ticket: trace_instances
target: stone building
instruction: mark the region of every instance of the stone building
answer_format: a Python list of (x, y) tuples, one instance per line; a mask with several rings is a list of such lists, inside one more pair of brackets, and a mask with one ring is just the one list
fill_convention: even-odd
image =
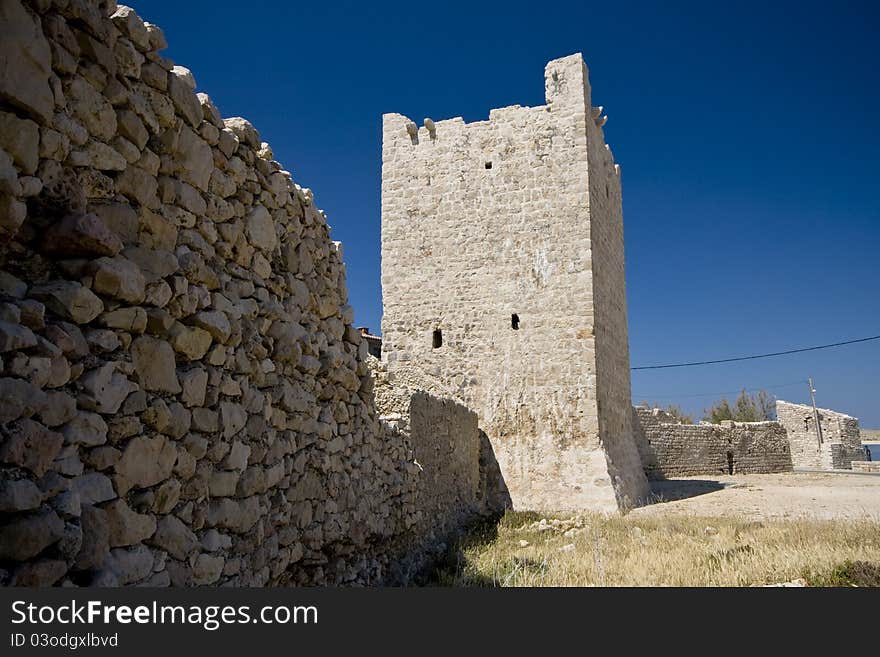
[(381, 358), (382, 338), (379, 336), (371, 334), (368, 327), (357, 327), (363, 341), (367, 344), (368, 351), (374, 358)]
[(431, 381), (478, 414), (516, 508), (617, 510), (639, 504), (648, 490), (633, 438), (624, 267), (620, 172), (604, 139), (602, 107), (592, 107), (587, 69), (580, 53), (548, 62), (545, 71), (545, 106), (492, 109), (487, 120), (466, 124), (461, 117), (418, 125), (400, 113), (383, 116), (382, 221), (383, 356), (392, 380), (413, 375)]
[(791, 446), (792, 460), (795, 468), (812, 469), (852, 469), (852, 461), (863, 461), (865, 457), (865, 449), (862, 445), (858, 420), (848, 415), (826, 409), (818, 409), (819, 426), (818, 431), (813, 407), (778, 400), (776, 407), (778, 420), (786, 429)]

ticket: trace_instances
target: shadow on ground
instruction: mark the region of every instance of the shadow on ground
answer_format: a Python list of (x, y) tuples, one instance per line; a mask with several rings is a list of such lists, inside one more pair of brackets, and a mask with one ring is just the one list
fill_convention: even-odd
[(652, 496), (651, 503), (660, 503), (676, 501), (695, 497), (715, 492), (722, 490), (730, 485), (714, 480), (703, 480), (689, 479), (685, 480), (665, 479), (650, 481)]
[[(445, 550), (434, 563), (431, 569), (425, 572), (416, 584), (422, 586), (461, 586), (492, 587), (498, 585), (493, 579), (468, 567), (467, 551), (485, 547), (493, 543), (498, 538), (498, 528), (504, 517), (497, 515), (476, 521), (465, 528), (459, 536), (449, 541)], [(541, 516), (534, 514), (536, 519)]]

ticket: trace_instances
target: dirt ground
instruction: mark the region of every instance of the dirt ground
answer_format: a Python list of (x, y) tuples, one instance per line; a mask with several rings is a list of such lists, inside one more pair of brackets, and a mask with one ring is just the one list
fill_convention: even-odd
[(755, 520), (778, 518), (843, 519), (868, 519), (880, 521), (880, 475), (836, 473), (798, 473), (704, 476), (652, 482), (652, 489), (659, 502), (631, 511), (633, 517), (661, 514), (679, 514), (701, 516), (733, 516)]

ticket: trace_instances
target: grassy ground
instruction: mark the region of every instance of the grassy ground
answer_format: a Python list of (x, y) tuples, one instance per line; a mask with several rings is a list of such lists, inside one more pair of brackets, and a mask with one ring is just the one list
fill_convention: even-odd
[(807, 585), (823, 586), (880, 585), (880, 522), (852, 520), (836, 521), (784, 520), (750, 522), (727, 518), (693, 517), (608, 517), (593, 515), (570, 517), (508, 512), (499, 523), (481, 524), (449, 549), (447, 558), (434, 574), (432, 584), (451, 586), (744, 586), (774, 584), (803, 578)]

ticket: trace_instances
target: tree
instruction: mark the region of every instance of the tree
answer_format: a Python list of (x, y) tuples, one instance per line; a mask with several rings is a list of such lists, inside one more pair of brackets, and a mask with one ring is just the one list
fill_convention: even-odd
[(704, 412), (704, 420), (716, 424), (726, 420), (731, 420), (741, 422), (755, 422), (775, 420), (775, 399), (764, 390), (759, 391), (751, 396), (744, 388), (732, 406), (726, 398), (722, 399), (714, 404)]
[(683, 424), (693, 424), (694, 420), (692, 415), (686, 413), (680, 406), (672, 404), (664, 407), (659, 404), (655, 403), (642, 402), (642, 406), (646, 406), (652, 408), (657, 408), (673, 417), (674, 419)]
[(730, 407), (729, 401), (725, 398), (716, 403), (704, 412), (703, 420), (714, 424), (718, 424), (722, 421), (734, 419), (733, 413)]

